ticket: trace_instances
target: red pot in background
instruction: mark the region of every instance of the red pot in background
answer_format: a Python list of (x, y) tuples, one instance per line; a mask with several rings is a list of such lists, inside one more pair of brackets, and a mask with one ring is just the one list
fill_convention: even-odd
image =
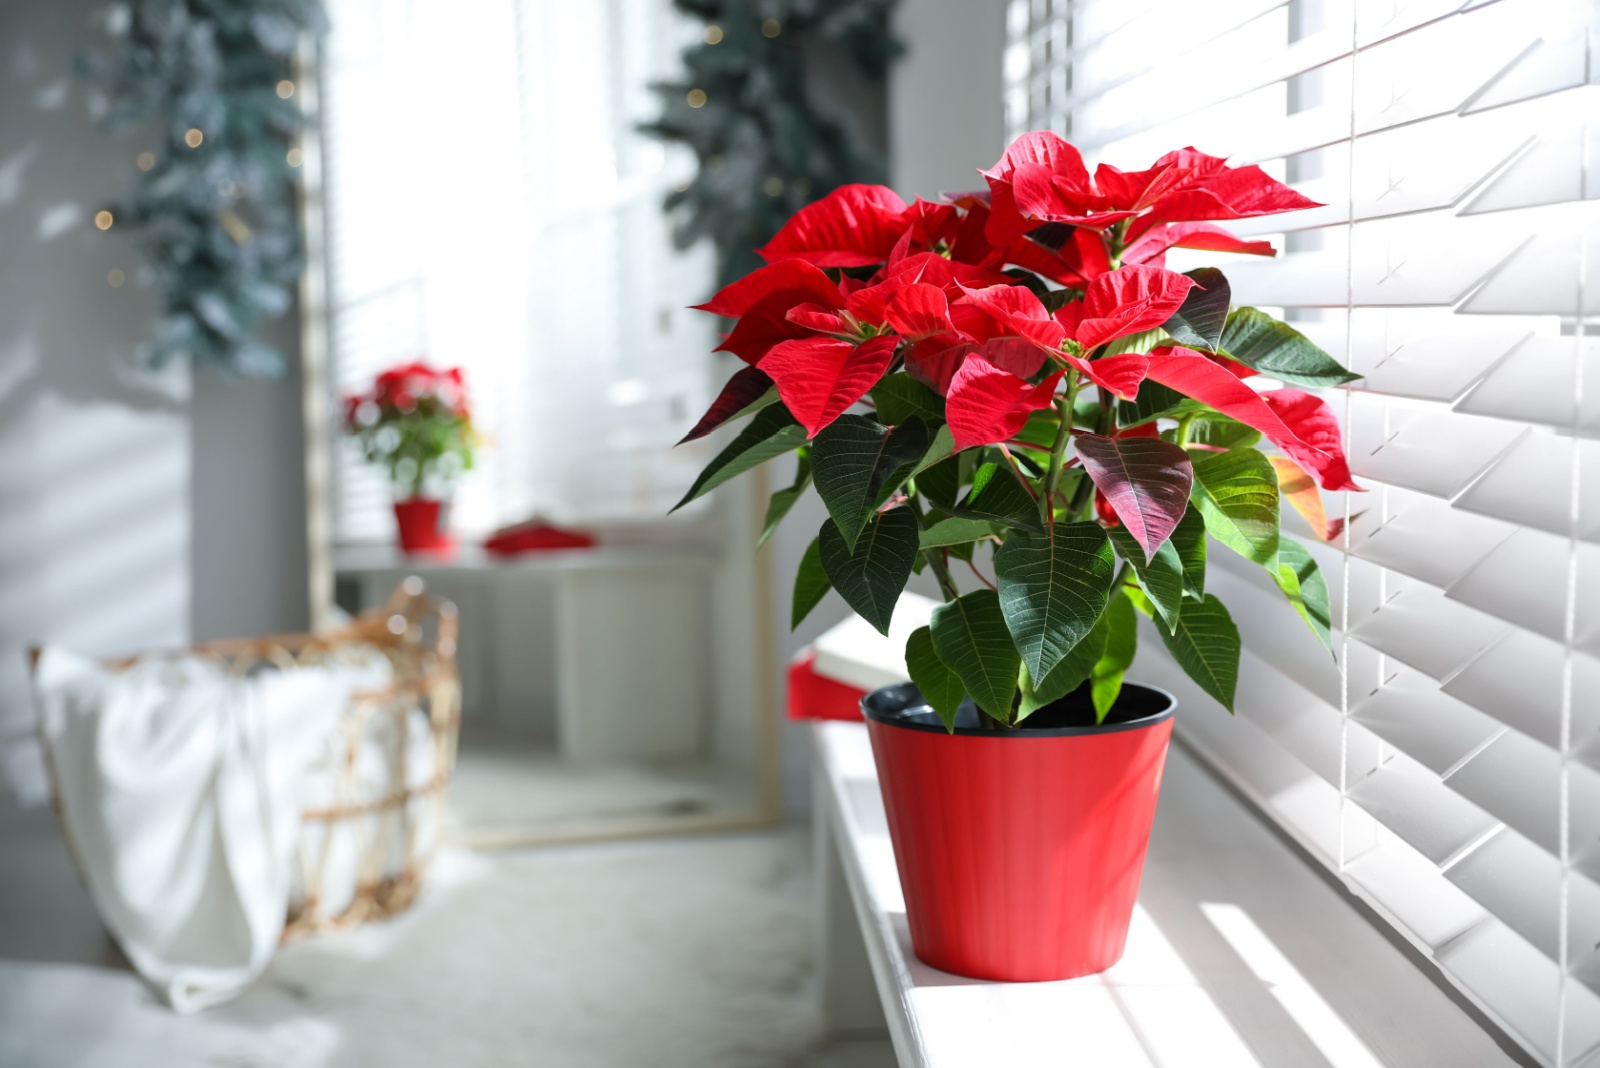
[(393, 502), (400, 547), (405, 552), (436, 552), (454, 548), (455, 540), (448, 530), (449, 510), (448, 501), (417, 498)]
[(1086, 688), (1033, 714), (1016, 730), (981, 729), (969, 700), (950, 736), (910, 683), (879, 689), (862, 699), (917, 957), (935, 968), (973, 978), (1006, 981), (1059, 980), (1103, 971), (1120, 959), (1136, 899), (1168, 745), (1175, 699), (1164, 691), (1129, 683), (1104, 725), (1095, 726)]

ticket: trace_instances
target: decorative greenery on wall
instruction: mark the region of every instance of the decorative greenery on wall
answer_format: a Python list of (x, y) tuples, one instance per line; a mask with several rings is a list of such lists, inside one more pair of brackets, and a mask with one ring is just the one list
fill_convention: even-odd
[(706, 22), (701, 42), (684, 51), (685, 79), (655, 86), (665, 102), (662, 118), (644, 128), (665, 140), (689, 145), (698, 156), (699, 170), (690, 183), (667, 197), (666, 208), (679, 214), (674, 238), (680, 248), (710, 237), (718, 252), (720, 281), (724, 284), (761, 264), (753, 250), (770, 239), (795, 210), (848, 182), (882, 182), (886, 162), (842, 123), (818, 108), (807, 88), (807, 56), (814, 41), (834, 47), (869, 80), (882, 82), (891, 61), (903, 50), (888, 28), (895, 0), (673, 0), (677, 8)]
[(291, 57), (304, 32), (321, 33), (326, 21), (319, 0), (138, 0), (106, 9), (105, 26), (117, 41), (110, 52), (83, 56), (79, 67), (107, 96), (103, 125), (110, 133), (143, 133), (152, 139), (134, 158), (140, 174), (134, 195), (97, 213), (100, 229), (130, 228), (154, 269), (164, 297), (165, 318), (147, 353), (156, 366), (177, 358), (219, 365), (247, 377), (277, 377), (284, 369), (283, 356), (258, 338), (265, 320), (287, 312), (303, 262), (294, 188), (301, 155), (293, 142), (305, 123), (291, 79)]

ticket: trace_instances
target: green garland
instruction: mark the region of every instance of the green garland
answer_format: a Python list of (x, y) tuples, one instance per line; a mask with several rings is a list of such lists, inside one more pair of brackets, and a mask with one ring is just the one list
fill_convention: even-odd
[(719, 282), (726, 283), (761, 264), (753, 250), (767, 242), (794, 211), (845, 183), (884, 181), (885, 160), (814, 104), (806, 88), (806, 44), (820, 41), (836, 47), (870, 80), (881, 82), (902, 48), (889, 31), (889, 16), (897, 0), (673, 0), (678, 9), (707, 22), (703, 42), (685, 50), (686, 79), (653, 86), (665, 102), (662, 118), (642, 128), (662, 139), (690, 146), (700, 165), (689, 185), (667, 196), (666, 208), (679, 214), (673, 236), (680, 249), (709, 237), (718, 252)]
[(178, 358), (220, 365), (246, 377), (277, 377), (285, 368), (282, 355), (258, 339), (263, 323), (288, 311), (304, 263), (294, 189), (299, 150), (290, 148), (306, 123), (289, 83), (292, 55), (304, 32), (322, 33), (326, 24), (319, 0), (141, 0), (107, 9), (106, 26), (120, 39), (112, 55), (92, 54), (79, 59), (81, 72), (103, 89), (109, 105), (102, 124), (110, 132), (153, 129), (158, 142), (136, 158), (141, 173), (134, 196), (101, 212), (97, 223), (132, 229), (156, 272), (164, 296), (165, 320), (147, 352), (152, 365)]

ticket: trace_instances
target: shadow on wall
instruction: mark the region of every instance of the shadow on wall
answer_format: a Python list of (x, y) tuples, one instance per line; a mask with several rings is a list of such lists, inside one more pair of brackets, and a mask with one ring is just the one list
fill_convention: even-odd
[(25, 647), (44, 639), (97, 655), (181, 643), (190, 637), (190, 439), (188, 371), (175, 367), (156, 375), (139, 367), (138, 347), (155, 327), (160, 300), (132, 243), (114, 229), (102, 234), (93, 215), (131, 179), (136, 140), (108, 140), (89, 114), (86, 87), (71, 73), (74, 54), (92, 39), (95, 3), (67, 0), (57, 3), (0, 5), (0, 287), (0, 780), (29, 802), (43, 796), (26, 687)]

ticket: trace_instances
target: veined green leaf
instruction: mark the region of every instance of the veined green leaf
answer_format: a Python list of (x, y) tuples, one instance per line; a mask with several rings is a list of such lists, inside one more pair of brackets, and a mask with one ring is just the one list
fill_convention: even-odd
[(992, 524), (983, 521), (960, 518), (943, 519), (921, 532), (920, 547), (924, 549), (965, 544), (996, 534)]
[[(1171, 537), (1162, 544), (1154, 556), (1147, 562), (1142, 548), (1121, 525), (1107, 532), (1120, 557), (1131, 565), (1137, 582), (1155, 607), (1165, 628), (1169, 631), (1176, 625), (1184, 590), (1184, 570), (1179, 552)], [(1203, 527), (1196, 521), (1203, 540)]]
[(1186, 596), (1198, 599), (1204, 597), (1207, 555), (1206, 527), (1199, 510), (1191, 506), (1186, 512), (1168, 543), (1175, 549), (1182, 564), (1183, 576), (1183, 591)]
[(1119, 428), (1128, 429), (1162, 418), (1178, 418), (1186, 414), (1210, 411), (1208, 407), (1200, 402), (1187, 397), (1164, 385), (1147, 379), (1140, 386), (1136, 400), (1132, 402), (1121, 400), (1117, 401), (1117, 424)]
[(1232, 713), (1241, 648), (1237, 629), (1225, 607), (1214, 595), (1207, 594), (1202, 601), (1188, 600), (1184, 602), (1178, 625), (1171, 635), (1157, 627), (1158, 633), (1178, 664), (1190, 678)]
[(853, 609), (883, 634), (887, 634), (894, 607), (910, 576), (918, 549), (919, 524), (914, 514), (905, 506), (874, 515), (851, 549), (834, 521), (824, 521), (818, 540), (823, 571), (833, 586)]
[(942, 421), (945, 416), (945, 401), (929, 388), (905, 373), (886, 375), (870, 390), (881, 422), (895, 426), (916, 415), (931, 424)]
[(811, 482), (811, 472), (808, 446), (802, 446), (798, 451), (799, 460), (795, 479), (790, 486), (776, 491), (771, 495), (762, 531), (757, 544), (758, 551), (763, 546), (797, 501), (801, 498)]
[(1224, 449), (1255, 446), (1261, 439), (1261, 432), (1227, 416), (1216, 416), (1196, 419), (1192, 424), (1189, 439), (1190, 443)]
[(853, 549), (870, 516), (904, 483), (929, 447), (932, 435), (925, 421), (915, 416), (896, 427), (886, 427), (864, 416), (843, 415), (818, 433), (811, 444), (811, 460), (815, 484), (848, 549)]
[(953, 434), (948, 425), (940, 425), (934, 433), (932, 441), (927, 451), (912, 471), (913, 478), (935, 465), (950, 457), (954, 449)]
[(1040, 533), (1013, 530), (993, 556), (1000, 603), (1007, 624), (1032, 678), (1047, 679), (1060, 660), (1091, 631), (1107, 603), (1115, 562), (1106, 533), (1096, 523), (1055, 523)]
[(1170, 340), (1165, 329), (1158, 328), (1116, 338), (1107, 344), (1105, 353), (1106, 357), (1130, 353), (1145, 354), (1162, 344)]
[(1265, 456), (1252, 448), (1239, 448), (1197, 459), (1194, 463), (1192, 498), (1212, 536), (1253, 562), (1266, 565), (1276, 558), (1279, 540), (1279, 492), (1275, 470)]
[(1002, 614), (998, 594), (984, 588), (934, 608), (930, 628), (934, 646), (941, 661), (956, 673), (977, 705), (994, 719), (1008, 724), (1021, 660)]
[(948, 457), (914, 474), (915, 487), (919, 494), (936, 507), (947, 512), (953, 509), (960, 493), (960, 459), (955, 457)]
[(1315, 388), (1336, 386), (1363, 377), (1346, 370), (1324, 351), (1291, 327), (1252, 307), (1234, 309), (1229, 317), (1221, 341), (1221, 348), (1229, 357), (1258, 371), (1285, 382)]
[(704, 468), (685, 496), (672, 510), (676, 510), (740, 474), (805, 443), (806, 432), (780, 403), (763, 407), (734, 440)]
[(822, 566), (820, 556), (819, 539), (813, 539), (802, 558), (796, 572), (792, 601), (791, 618), (791, 630), (797, 627), (823, 598), (832, 586)]
[(1222, 272), (1215, 268), (1201, 268), (1185, 273), (1195, 284), (1180, 307), (1163, 326), (1177, 344), (1210, 352), (1217, 351), (1227, 320), (1232, 291)]
[(1007, 465), (990, 463), (981, 465), (974, 473), (971, 490), (965, 500), (957, 505), (953, 511), (958, 516), (994, 521), (1039, 532), (1043, 527), (1038, 515), (1038, 505)]
[(1105, 633), (1104, 651), (1093, 667), (1091, 674), (1091, 697), (1096, 713), (1097, 722), (1102, 724), (1120, 694), (1125, 674), (1133, 662), (1137, 649), (1137, 617), (1133, 603), (1126, 595), (1118, 593), (1109, 603), (1099, 626)]
[(1019, 685), (1022, 692), (1017, 714), (1018, 722), (1040, 708), (1064, 697), (1077, 688), (1092, 675), (1094, 666), (1103, 655), (1108, 634), (1104, 625), (1105, 613), (1084, 638), (1067, 653), (1041, 683), (1034, 684), (1024, 663), (1019, 674)]
[(929, 627), (925, 626), (914, 631), (908, 638), (905, 650), (905, 658), (909, 675), (923, 697), (949, 730), (953, 732), (955, 718), (961, 702), (966, 696), (966, 689), (959, 676), (939, 659)]
[(1290, 538), (1280, 537), (1276, 566), (1268, 569), (1297, 612), (1325, 647), (1332, 653), (1330, 600), (1327, 585), (1315, 560), (1304, 546)]

